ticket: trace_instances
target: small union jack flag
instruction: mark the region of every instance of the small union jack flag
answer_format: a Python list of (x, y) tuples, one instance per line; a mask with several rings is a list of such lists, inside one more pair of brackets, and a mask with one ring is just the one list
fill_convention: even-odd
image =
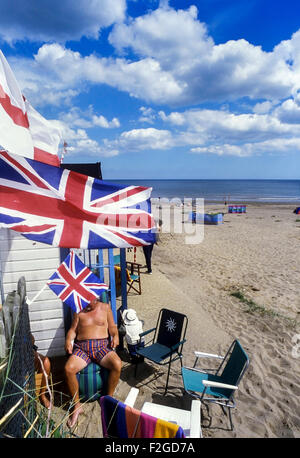
[(50, 278), (47, 283), (50, 289), (67, 305), (71, 307), (74, 312), (78, 313), (82, 310), (94, 299), (109, 288), (105, 283), (101, 283), (99, 278), (86, 267), (75, 253), (72, 250), (70, 253), (56, 271)]

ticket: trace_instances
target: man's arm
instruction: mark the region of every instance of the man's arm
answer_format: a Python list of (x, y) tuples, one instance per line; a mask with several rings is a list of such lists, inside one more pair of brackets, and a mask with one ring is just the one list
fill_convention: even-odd
[(79, 322), (78, 314), (76, 313), (74, 313), (71, 326), (66, 336), (65, 344), (65, 348), (67, 352), (67, 353), (72, 354), (73, 346), (73, 342), (76, 337), (77, 332), (78, 320)]
[(113, 316), (112, 311), (109, 305), (108, 306), (107, 318), (108, 324), (108, 330), (110, 335), (112, 339), (111, 344), (112, 348), (115, 349), (119, 344), (119, 337), (117, 325), (115, 324)]

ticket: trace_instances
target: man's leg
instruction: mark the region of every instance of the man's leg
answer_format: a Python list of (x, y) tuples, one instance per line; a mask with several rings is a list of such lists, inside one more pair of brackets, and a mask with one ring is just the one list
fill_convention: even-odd
[(66, 379), (69, 391), (74, 403), (73, 413), (67, 423), (69, 427), (73, 427), (75, 424), (80, 413), (82, 413), (82, 408), (79, 399), (79, 386), (76, 374), (85, 367), (87, 366), (87, 362), (83, 359), (75, 355), (71, 355), (68, 360), (65, 366), (65, 371)]
[[(43, 366), (44, 367), (41, 367), (42, 374), (41, 389), (39, 396), (42, 403), (46, 408), (50, 408), (50, 402), (46, 396), (47, 390), (47, 384), (46, 377), (47, 377), (49, 382), (50, 370), (51, 372), (51, 366), (49, 358), (42, 355), (38, 355), (41, 359)], [(45, 375), (46, 372), (46, 376)]]
[(103, 357), (100, 362), (100, 365), (105, 368), (109, 370), (108, 385), (108, 393), (106, 393), (110, 396), (113, 396), (116, 387), (120, 378), (121, 371), (122, 365), (121, 359), (119, 357), (114, 351), (111, 351)]

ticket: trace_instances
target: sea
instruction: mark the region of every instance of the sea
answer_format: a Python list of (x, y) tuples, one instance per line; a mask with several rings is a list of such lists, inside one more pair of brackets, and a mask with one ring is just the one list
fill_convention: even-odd
[(226, 179), (222, 180), (210, 179), (211, 180), (199, 179), (165, 179), (121, 180), (118, 179), (114, 180), (105, 180), (124, 185), (137, 185), (153, 188), (151, 197), (156, 198), (166, 198), (170, 200), (176, 198), (183, 200), (185, 198), (204, 198), (206, 202), (235, 202), (239, 203), (243, 202), (256, 203), (275, 203), (300, 204), (300, 180), (277, 180), (273, 179), (263, 180), (230, 180)]

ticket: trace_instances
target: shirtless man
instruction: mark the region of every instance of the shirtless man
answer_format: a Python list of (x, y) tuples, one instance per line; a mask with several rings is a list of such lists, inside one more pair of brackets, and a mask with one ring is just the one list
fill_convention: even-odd
[[(68, 388), (75, 404), (72, 414), (68, 422), (69, 428), (74, 426), (80, 413), (82, 413), (82, 408), (79, 399), (79, 387), (76, 374), (92, 361), (106, 368), (110, 371), (108, 379), (108, 395), (112, 396), (119, 380), (122, 362), (114, 350), (119, 344), (118, 330), (114, 321), (111, 309), (109, 305), (101, 302), (97, 299), (95, 299), (79, 313), (74, 313), (72, 324), (67, 334), (65, 345), (66, 351), (71, 355), (68, 360), (65, 367), (65, 371)], [(108, 332), (112, 339), (110, 345), (108, 336)]]

